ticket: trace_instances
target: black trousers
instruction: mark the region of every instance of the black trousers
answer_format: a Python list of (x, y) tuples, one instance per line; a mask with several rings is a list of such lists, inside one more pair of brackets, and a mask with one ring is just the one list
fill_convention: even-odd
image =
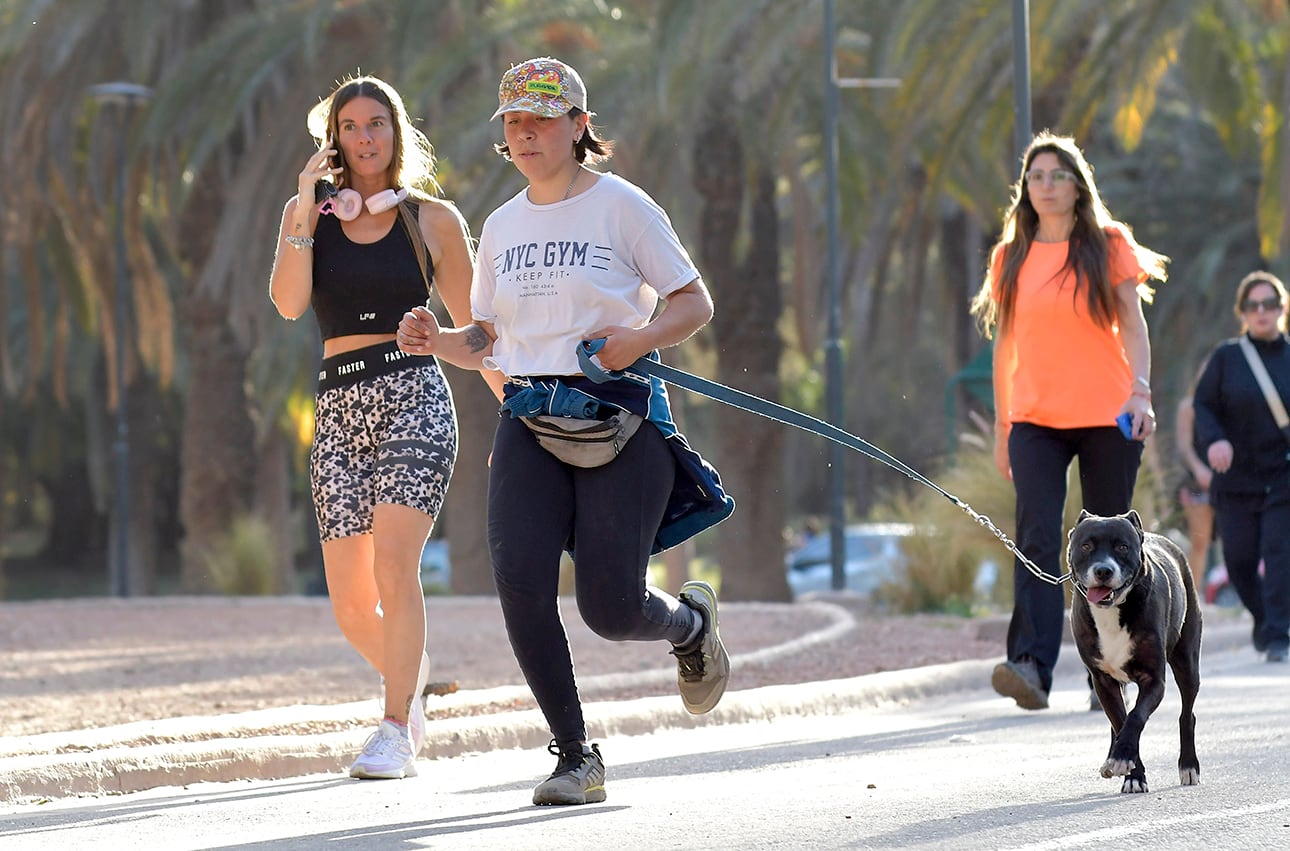
[[(1008, 446), (1016, 497), (1016, 542), (1023, 553), (1046, 573), (1058, 578), (1062, 573), (1064, 543), (1063, 512), (1066, 499), (1068, 471), (1072, 460), (1078, 459), (1083, 507), (1091, 513), (1105, 516), (1122, 513), (1130, 508), (1144, 443), (1125, 439), (1116, 426), (1069, 429), (1057, 429), (1017, 422), (1011, 429)], [(1028, 656), (1036, 662), (1044, 689), (1050, 689), (1064, 629), (1065, 600), (1062, 587), (1039, 580), (1018, 560), (1014, 560), (1014, 607), (1007, 637), (1007, 656), (1014, 662)]]
[[(1270, 649), (1286, 650), (1290, 643), (1290, 497), (1290, 482), (1280, 482), (1263, 494), (1213, 493), (1225, 565), (1231, 582), (1244, 605), (1254, 618), (1256, 642)], [(1264, 577), (1259, 576), (1258, 567), (1261, 560), (1264, 565)]]
[(493, 570), (509, 640), (516, 659), (558, 743), (565, 746), (587, 739), (567, 635), (557, 606), (561, 553), (572, 540), (577, 605), (584, 622), (600, 636), (612, 640), (684, 642), (700, 622), (698, 613), (672, 596), (646, 584), (647, 562), (674, 482), (675, 461), (660, 431), (648, 423), (643, 424), (616, 458), (602, 467), (584, 469), (567, 465), (543, 449), (523, 422), (504, 416), (496, 431), (489, 479), (488, 534)]

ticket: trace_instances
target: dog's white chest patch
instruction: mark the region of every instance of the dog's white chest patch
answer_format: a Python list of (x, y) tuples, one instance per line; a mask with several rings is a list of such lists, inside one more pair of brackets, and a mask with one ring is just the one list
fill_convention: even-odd
[(1098, 666), (1102, 671), (1121, 682), (1127, 683), (1129, 679), (1125, 667), (1133, 656), (1133, 643), (1129, 632), (1121, 625), (1118, 607), (1104, 608), (1092, 607), (1090, 611), (1097, 630), (1099, 653), (1102, 659)]

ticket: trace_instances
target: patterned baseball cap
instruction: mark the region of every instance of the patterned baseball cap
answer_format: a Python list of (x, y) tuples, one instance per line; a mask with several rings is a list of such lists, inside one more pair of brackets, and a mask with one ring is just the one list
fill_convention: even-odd
[(513, 67), (503, 76), (499, 88), (499, 107), (490, 120), (510, 111), (527, 111), (550, 119), (565, 115), (575, 107), (587, 113), (586, 89), (580, 76), (572, 67), (554, 58), (542, 57), (525, 61)]

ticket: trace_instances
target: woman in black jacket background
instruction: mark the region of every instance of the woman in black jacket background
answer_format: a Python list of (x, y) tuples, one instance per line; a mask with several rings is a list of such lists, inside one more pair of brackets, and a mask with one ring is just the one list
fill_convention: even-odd
[[(1254, 619), (1253, 643), (1257, 651), (1266, 653), (1268, 662), (1285, 662), (1290, 648), (1290, 490), (1290, 435), (1281, 432), (1242, 350), (1240, 337), (1220, 343), (1211, 355), (1196, 385), (1194, 399), (1196, 451), (1215, 472), (1211, 489), (1227, 571), (1234, 588)], [(1284, 405), (1290, 402), (1290, 342), (1285, 334), (1287, 294), (1284, 284), (1268, 272), (1254, 272), (1240, 280), (1234, 306), (1245, 337), (1252, 343)], [(1259, 576), (1259, 560), (1263, 560), (1264, 576)]]

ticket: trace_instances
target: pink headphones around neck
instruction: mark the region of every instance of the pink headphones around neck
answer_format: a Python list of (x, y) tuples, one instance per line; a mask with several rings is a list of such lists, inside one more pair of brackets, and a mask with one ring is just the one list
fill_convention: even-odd
[(365, 205), (371, 214), (377, 214), (389, 210), (408, 197), (408, 192), (405, 188), (383, 190), (364, 200), (356, 190), (347, 188), (339, 190), (333, 197), (327, 199), (319, 209), (319, 212), (324, 214), (331, 213), (344, 222), (354, 220), (361, 212), (361, 205)]

